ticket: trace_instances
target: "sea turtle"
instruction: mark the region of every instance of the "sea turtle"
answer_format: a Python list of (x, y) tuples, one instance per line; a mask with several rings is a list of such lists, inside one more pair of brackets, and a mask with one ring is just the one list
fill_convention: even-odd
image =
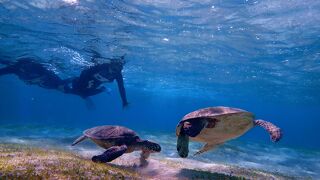
[(72, 143), (72, 147), (73, 146), (86, 139), (89, 138), (98, 145), (107, 150), (103, 154), (92, 157), (92, 161), (97, 162), (102, 162), (104, 163), (109, 162), (119, 157), (125, 153), (130, 153), (134, 151), (142, 151), (140, 159), (142, 165), (147, 164), (146, 159), (149, 157), (150, 153), (160, 152), (161, 148), (159, 144), (146, 140), (141, 140), (137, 134), (132, 130), (125, 127), (119, 126), (111, 126), (105, 125), (107, 126), (99, 126), (91, 128), (84, 131), (82, 136), (81, 136)]
[(184, 158), (188, 156), (189, 136), (192, 140), (201, 142), (206, 143), (195, 155), (205, 152), (214, 148), (222, 144), (226, 141), (236, 138), (242, 135), (250, 129), (255, 126), (260, 126), (269, 132), (272, 141), (275, 142), (279, 141), (282, 135), (281, 129), (269, 122), (262, 120), (254, 120), (254, 115), (251, 113), (244, 110), (235, 108), (219, 106), (220, 107), (210, 107), (194, 111), (184, 116), (178, 124), (176, 128), (176, 135), (178, 136), (177, 145), (177, 149), (179, 156)]

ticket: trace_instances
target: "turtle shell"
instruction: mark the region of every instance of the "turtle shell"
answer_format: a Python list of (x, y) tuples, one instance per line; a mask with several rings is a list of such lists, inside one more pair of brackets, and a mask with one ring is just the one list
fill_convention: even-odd
[(195, 137), (190, 139), (197, 141), (206, 142), (222, 143), (227, 140), (235, 138), (242, 135), (248, 130), (253, 127), (254, 123), (253, 122), (254, 118), (253, 114), (247, 111), (241, 109), (228, 107), (219, 106), (217, 107), (210, 107), (194, 111), (184, 116), (177, 126), (176, 132), (177, 137), (180, 133), (181, 127), (186, 120), (190, 122), (205, 119), (214, 121), (214, 127), (207, 127), (201, 130), (200, 134)]
[(84, 135), (88, 137), (95, 142), (95, 143), (104, 148), (108, 148), (115, 145), (120, 145), (124, 144), (129, 145), (135, 142), (140, 139), (136, 133), (132, 130), (125, 127), (119, 126), (97, 126), (99, 127), (94, 127), (86, 130), (84, 131)]

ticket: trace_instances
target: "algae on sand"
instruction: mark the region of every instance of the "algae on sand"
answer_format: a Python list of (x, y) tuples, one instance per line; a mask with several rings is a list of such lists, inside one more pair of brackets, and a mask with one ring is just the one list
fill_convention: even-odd
[(90, 160), (85, 159), (70, 152), (62, 150), (52, 150), (26, 146), (27, 145), (11, 144), (0, 144), (0, 179), (46, 179), (105, 179), (131, 179), (140, 178), (136, 172), (115, 167), (103, 164), (94, 163)]
[(241, 179), (288, 179), (289, 177), (269, 173), (256, 170), (234, 167), (228, 165), (216, 164), (212, 163), (208, 164), (196, 161), (177, 158), (168, 158), (150, 157), (148, 160), (149, 163), (147, 167), (140, 167), (136, 165), (139, 154), (135, 153), (126, 154), (109, 163), (104, 164), (94, 163), (87, 157), (82, 156), (78, 153), (68, 151), (59, 149), (48, 149), (18, 144), (0, 144), (0, 179), (171, 179)]

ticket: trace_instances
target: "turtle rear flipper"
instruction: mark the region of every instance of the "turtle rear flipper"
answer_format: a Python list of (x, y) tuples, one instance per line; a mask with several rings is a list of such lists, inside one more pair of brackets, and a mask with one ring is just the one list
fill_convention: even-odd
[(88, 137), (84, 135), (82, 136), (81, 136), (75, 140), (72, 144), (72, 146), (73, 146), (86, 139)]
[(99, 162), (104, 163), (109, 162), (119, 157), (125, 153), (127, 149), (128, 149), (126, 145), (123, 145), (119, 146), (114, 146), (109, 148), (102, 154), (97, 156), (93, 156), (92, 159), (93, 162)]
[(281, 129), (270, 122), (262, 120), (255, 120), (254, 123), (255, 125), (260, 126), (266, 130), (270, 135), (271, 140), (274, 142), (278, 142), (282, 137), (282, 133)]
[(194, 154), (194, 155), (198, 155), (205, 152), (213, 149), (217, 147), (223, 143), (219, 144), (212, 144), (206, 143), (199, 151)]

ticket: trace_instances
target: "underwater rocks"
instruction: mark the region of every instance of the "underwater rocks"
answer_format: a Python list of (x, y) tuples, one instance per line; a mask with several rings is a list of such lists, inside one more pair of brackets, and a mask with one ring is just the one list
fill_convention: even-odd
[(126, 154), (108, 164), (93, 163), (90, 159), (91, 153), (85, 155), (80, 152), (70, 152), (72, 151), (50, 148), (43, 148), (18, 144), (0, 144), (0, 179), (171, 179), (249, 179), (289, 179), (291, 178), (278, 174), (274, 174), (257, 170), (242, 168), (221, 164), (205, 163), (194, 160), (177, 158), (153, 157), (148, 159), (148, 166), (144, 167), (139, 167), (139, 153)]

